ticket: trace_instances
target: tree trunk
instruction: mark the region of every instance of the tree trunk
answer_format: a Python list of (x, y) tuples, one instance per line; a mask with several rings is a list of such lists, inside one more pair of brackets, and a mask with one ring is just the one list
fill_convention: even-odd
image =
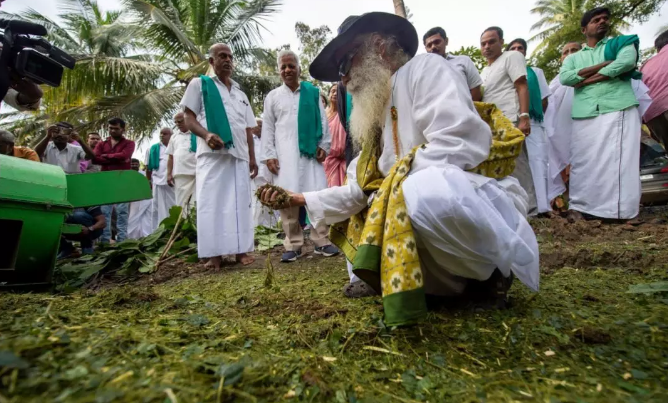
[(393, 0), (394, 7), (395, 11), (395, 14), (400, 16), (404, 18), (406, 18), (406, 11), (405, 7), (404, 2), (403, 0)]

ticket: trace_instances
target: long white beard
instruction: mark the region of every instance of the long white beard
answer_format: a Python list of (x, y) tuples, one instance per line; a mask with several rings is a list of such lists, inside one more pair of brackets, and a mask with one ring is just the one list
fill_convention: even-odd
[(387, 104), (391, 94), (391, 87), (390, 83), (392, 74), (390, 69), (382, 60), (378, 54), (372, 51), (368, 51), (364, 54), (360, 65), (350, 72), (351, 78), (347, 85), (347, 89), (354, 98), (352, 111), (350, 117), (350, 131), (356, 146), (361, 150), (366, 144), (371, 145), (379, 141), (386, 115)]

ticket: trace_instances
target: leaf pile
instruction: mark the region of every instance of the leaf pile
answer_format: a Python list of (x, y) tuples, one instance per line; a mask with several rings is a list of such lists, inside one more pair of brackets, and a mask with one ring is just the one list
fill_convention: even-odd
[(272, 228), (263, 226), (259, 226), (255, 228), (254, 234), (254, 238), (256, 242), (256, 246), (255, 250), (258, 252), (263, 252), (274, 248), (274, 247), (282, 245), (283, 240), (279, 238), (279, 234), (281, 234), (281, 230), (277, 228)]
[[(54, 281), (60, 291), (69, 291), (100, 279), (104, 276), (126, 279), (131, 279), (142, 273), (151, 273), (155, 271), (160, 257), (163, 253), (170, 237), (175, 228), (182, 210), (180, 206), (175, 206), (170, 209), (170, 215), (162, 221), (157, 230), (149, 236), (139, 239), (129, 239), (113, 245), (101, 246), (100, 252), (71, 260), (66, 260), (57, 264), (54, 276)], [(194, 214), (190, 214), (187, 218), (182, 219), (176, 232), (176, 237), (167, 254), (167, 259), (177, 256), (189, 262), (197, 262), (196, 239), (197, 234)]]
[[(286, 190), (278, 186), (270, 184), (266, 184), (261, 186), (257, 189), (255, 194), (258, 199), (264, 205), (274, 210), (279, 210), (283, 208), (290, 201), (290, 197)], [(269, 189), (273, 192), (278, 192), (276, 199), (274, 201), (267, 203), (263, 202), (261, 198), (262, 193), (265, 189)]]

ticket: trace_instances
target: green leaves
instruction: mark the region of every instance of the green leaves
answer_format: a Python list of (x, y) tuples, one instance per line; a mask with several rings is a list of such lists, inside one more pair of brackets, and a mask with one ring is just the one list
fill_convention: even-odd
[(31, 365), (27, 361), (17, 356), (11, 351), (0, 351), (0, 368), (11, 368), (22, 369), (26, 369)]
[(668, 292), (668, 281), (660, 281), (658, 282), (649, 283), (643, 284), (638, 284), (630, 286), (627, 293), (634, 294), (651, 294), (655, 293)]
[(282, 232), (278, 229), (261, 226), (255, 227), (255, 239), (257, 243), (256, 251), (260, 252), (265, 251), (272, 249), (277, 246), (279, 246), (284, 242), (277, 236)]

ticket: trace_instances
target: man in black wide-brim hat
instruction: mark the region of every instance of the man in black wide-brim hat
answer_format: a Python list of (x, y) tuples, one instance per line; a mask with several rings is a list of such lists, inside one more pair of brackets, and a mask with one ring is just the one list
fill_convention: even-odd
[[(324, 48), (311, 65), (310, 74), (320, 81), (343, 81), (353, 98), (354, 107), (350, 119), (351, 133), (360, 153), (347, 168), (347, 185), (303, 194), (291, 194), (288, 204), (307, 207), (311, 221), (323, 220), (333, 225), (330, 239), (346, 254), (352, 281), (344, 290), (346, 296), (355, 297), (382, 293), (385, 310), (385, 323), (391, 326), (414, 323), (426, 314), (426, 295), (449, 296), (473, 295), (496, 302), (503, 302), (513, 274), (532, 289), (537, 290), (539, 281), (538, 248), (535, 236), (526, 219), (526, 194), (514, 178), (495, 179), (468, 172), (489, 158), (492, 135), (490, 127), (478, 114), (464, 80), (443, 58), (433, 54), (415, 56), (418, 46), (417, 32), (407, 20), (392, 14), (375, 12), (347, 18), (338, 30), (338, 35)], [(266, 203), (274, 199), (278, 193), (266, 189), (260, 198)], [(491, 113), (498, 112), (492, 105), (480, 105)]]

